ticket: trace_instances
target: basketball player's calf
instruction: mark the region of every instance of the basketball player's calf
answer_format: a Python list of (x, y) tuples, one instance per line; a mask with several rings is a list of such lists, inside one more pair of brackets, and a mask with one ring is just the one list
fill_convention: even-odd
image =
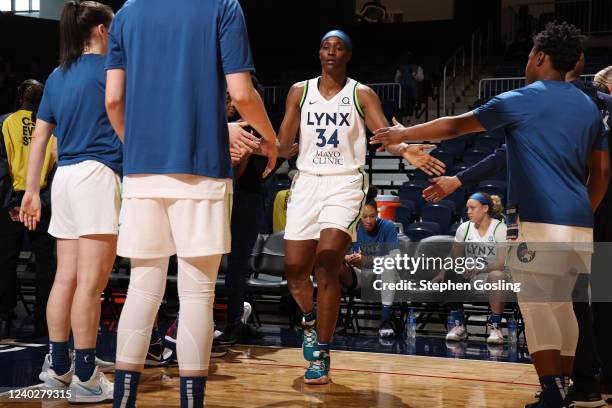
[(331, 379), (329, 374), (330, 366), (330, 347), (338, 316), (340, 304), (341, 286), (340, 273), (342, 269), (346, 248), (350, 245), (351, 237), (343, 230), (332, 228), (322, 229), (315, 262), (315, 271), (317, 282), (317, 298), (318, 312), (317, 329), (318, 337), (317, 348), (313, 355), (315, 360), (311, 361), (304, 377), (304, 382), (308, 384), (327, 384)]

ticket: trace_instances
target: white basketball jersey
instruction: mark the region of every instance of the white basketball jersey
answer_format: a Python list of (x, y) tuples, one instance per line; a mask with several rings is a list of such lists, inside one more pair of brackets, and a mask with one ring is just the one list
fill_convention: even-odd
[(476, 227), (472, 222), (468, 221), (462, 224), (457, 230), (456, 241), (465, 242), (465, 256), (468, 258), (485, 258), (489, 264), (497, 259), (497, 250), (498, 244), (505, 242), (506, 230), (507, 228), (504, 222), (493, 218), (487, 231), (484, 236), (480, 236)]
[(305, 88), (301, 104), (301, 116), (299, 150), (297, 166), (300, 171), (315, 174), (329, 175), (350, 173), (357, 171), (365, 164), (366, 148), (366, 136), (364, 119), (358, 103), (356, 94), (359, 83), (349, 78), (343, 89), (328, 101), (321, 95), (318, 89), (318, 77), (305, 82)]

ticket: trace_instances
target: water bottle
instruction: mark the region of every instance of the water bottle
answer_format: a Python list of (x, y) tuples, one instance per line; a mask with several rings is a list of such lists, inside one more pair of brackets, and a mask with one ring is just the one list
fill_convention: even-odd
[(516, 344), (518, 339), (517, 338), (517, 324), (516, 320), (512, 317), (511, 316), (508, 320), (508, 340), (510, 344)]
[(410, 307), (409, 311), (406, 328), (407, 332), (407, 336), (408, 340), (415, 340), (416, 338), (416, 328), (417, 322), (415, 309)]

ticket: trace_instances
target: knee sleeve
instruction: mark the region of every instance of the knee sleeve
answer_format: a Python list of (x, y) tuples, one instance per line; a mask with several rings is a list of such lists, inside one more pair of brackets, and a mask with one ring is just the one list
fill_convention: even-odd
[(132, 266), (127, 298), (121, 313), (117, 334), (117, 361), (133, 364), (144, 364), (150, 340), (153, 324), (165, 291), (167, 273), (169, 258), (160, 258), (156, 259), (131, 259)]
[(552, 310), (551, 303), (537, 303), (525, 302), (519, 304), (523, 317), (525, 325), (525, 334), (530, 354), (545, 350), (561, 350), (562, 346), (562, 335), (555, 315)]
[(178, 258), (178, 290), (180, 303), (179, 320), (177, 336), (177, 354), (180, 370), (190, 370), (199, 371), (208, 369), (212, 344), (214, 328), (213, 317), (213, 309), (216, 281), (221, 255), (192, 258)]
[(561, 303), (554, 303), (550, 305), (560, 330), (561, 336), (561, 356), (575, 356), (579, 334), (579, 328), (572, 303), (568, 302)]

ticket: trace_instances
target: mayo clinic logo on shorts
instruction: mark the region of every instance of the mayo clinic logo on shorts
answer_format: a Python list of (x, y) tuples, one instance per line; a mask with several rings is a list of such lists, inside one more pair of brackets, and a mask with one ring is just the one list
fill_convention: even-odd
[(529, 263), (531, 262), (535, 259), (536, 255), (536, 251), (530, 251), (528, 248), (526, 243), (520, 243), (517, 249), (517, 258), (523, 263)]

